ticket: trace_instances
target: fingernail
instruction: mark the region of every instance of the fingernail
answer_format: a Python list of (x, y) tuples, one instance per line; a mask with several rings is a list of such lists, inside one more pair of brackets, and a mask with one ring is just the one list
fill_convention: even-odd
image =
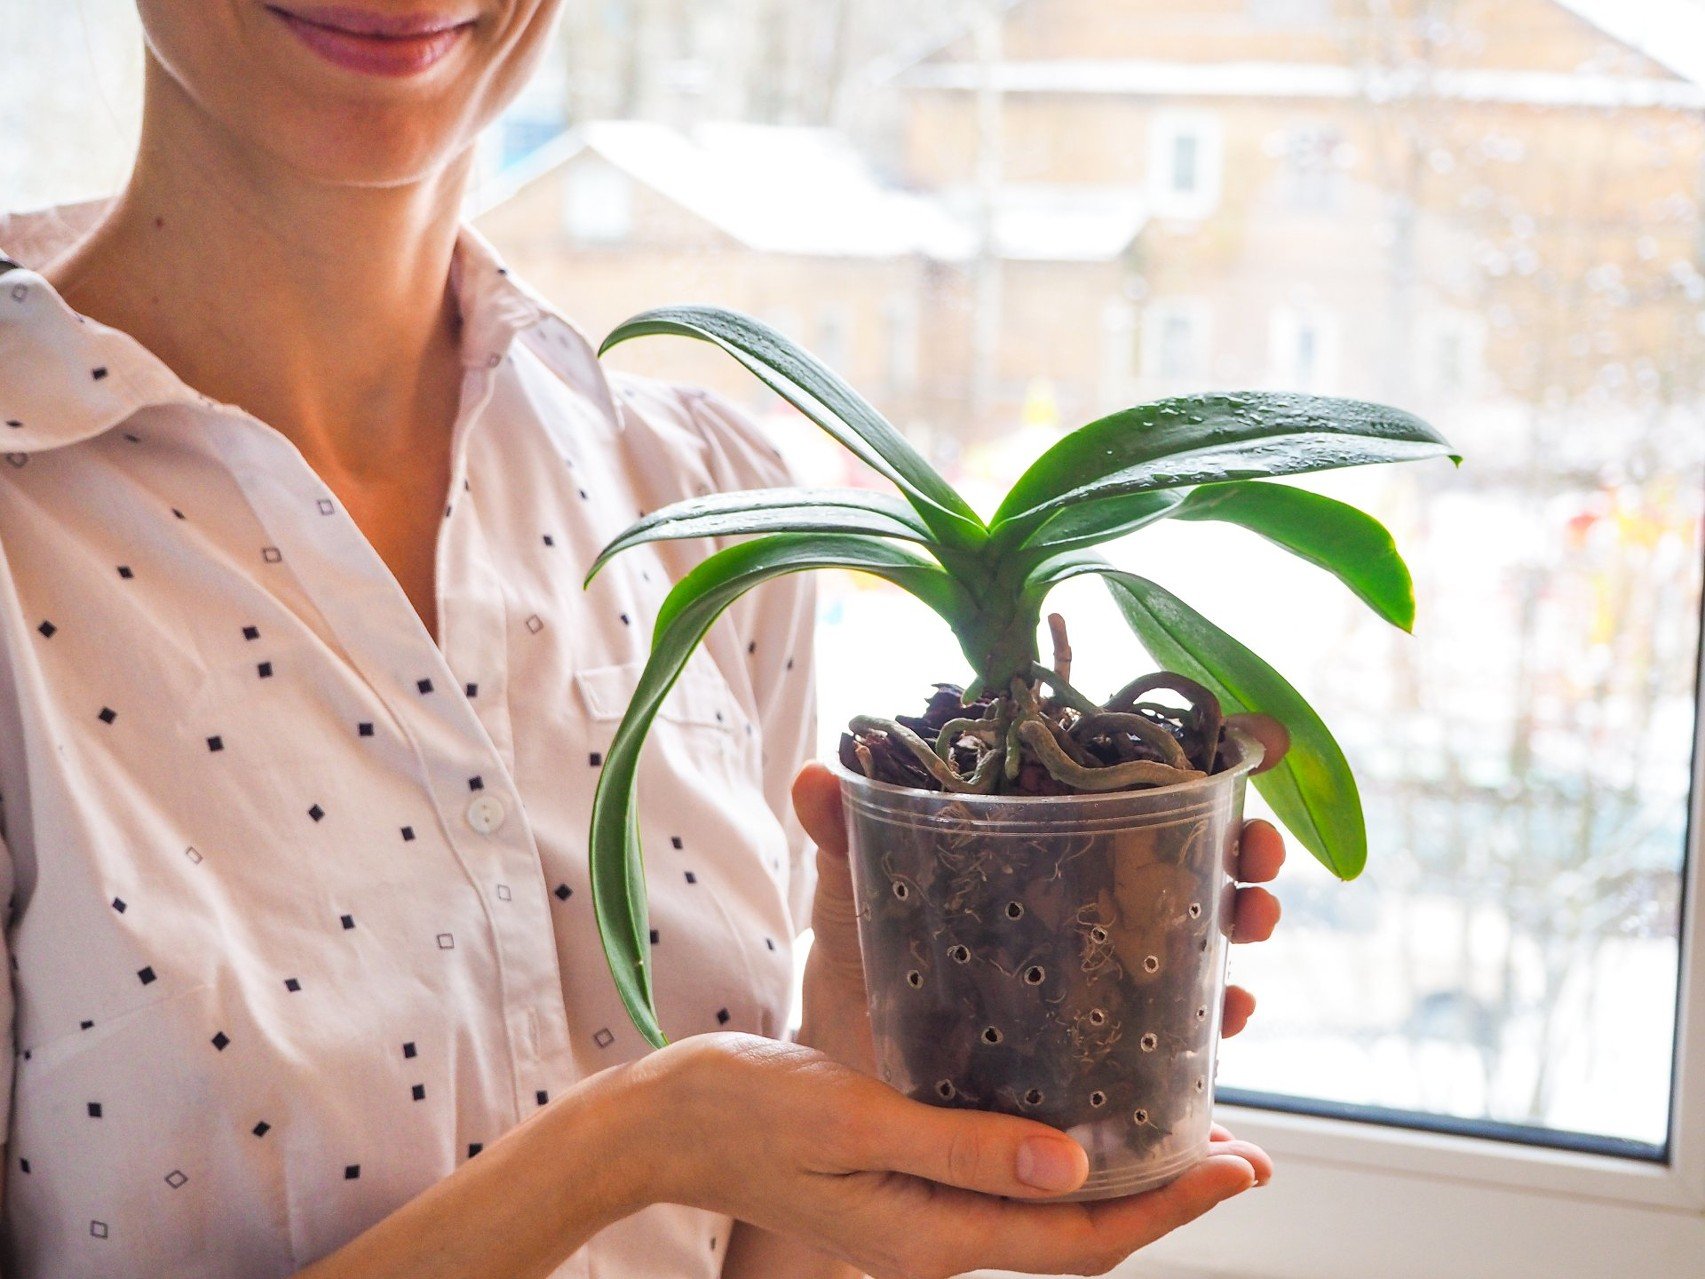
[(1248, 1180), (1242, 1184), (1229, 1187), (1221, 1197), (1221, 1202), (1244, 1192), (1261, 1184), (1253, 1167), (1248, 1161), (1239, 1157), (1227, 1155), (1213, 1157), (1216, 1161), (1239, 1165), (1242, 1171), (1248, 1174)]
[(1016, 1174), (1019, 1181), (1034, 1188), (1050, 1191), (1064, 1191), (1074, 1187), (1078, 1179), (1077, 1159), (1072, 1148), (1064, 1142), (1033, 1137), (1021, 1143), (1016, 1160)]

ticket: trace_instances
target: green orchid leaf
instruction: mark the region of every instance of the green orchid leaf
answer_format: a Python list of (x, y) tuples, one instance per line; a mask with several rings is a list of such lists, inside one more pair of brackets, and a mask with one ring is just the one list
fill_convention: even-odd
[(793, 532), (845, 532), (891, 537), (934, 546), (930, 532), (908, 504), (891, 494), (866, 490), (790, 488), (719, 493), (677, 502), (650, 514), (629, 527), (602, 550), (584, 579), (588, 584), (613, 556), (635, 545), (660, 540)]
[(1291, 736), (1290, 748), (1276, 767), (1253, 778), (1253, 783), (1291, 833), (1332, 873), (1345, 881), (1356, 878), (1365, 866), (1367, 844), (1365, 822), (1356, 780), (1334, 736), (1306, 700), (1278, 672), (1241, 643), (1155, 583), (1130, 574), (1110, 574), (1108, 584), (1125, 617), (1151, 655), (1163, 667), (1192, 677), (1215, 693), (1229, 713), (1259, 711), (1280, 720)]
[[(1107, 498), (1091, 500), (1060, 508), (1030, 533), (1023, 543), (1023, 549), (1040, 549), (1050, 554), (1071, 549), (1080, 549), (1102, 544), (1133, 532), (1168, 517), (1185, 501), (1184, 494), (1171, 490), (1154, 490), (1121, 494)], [(1003, 538), (994, 543), (1003, 548), (1009, 543)]]
[(1380, 521), (1353, 506), (1322, 495), (1285, 485), (1259, 482), (1235, 482), (1202, 486), (1192, 491), (1170, 515), (1174, 519), (1224, 521), (1242, 526), (1333, 574), (1384, 619), (1408, 633), (1413, 627), (1415, 607), (1412, 577), (1388, 530)]
[(593, 801), (589, 852), (594, 913), (615, 984), (633, 1023), (654, 1047), (667, 1044), (655, 1011), (649, 962), (649, 919), (636, 802), (640, 753), (649, 729), (667, 695), (713, 622), (734, 600), (758, 584), (784, 574), (819, 568), (846, 568), (877, 575), (911, 592), (953, 625), (960, 624), (972, 605), (964, 590), (945, 571), (916, 553), (878, 538), (843, 533), (781, 533), (736, 544), (711, 555), (676, 584), (659, 611), (649, 656), (629, 705), (603, 761)]
[(968, 504), (880, 413), (826, 366), (781, 334), (752, 317), (728, 309), (706, 306), (674, 306), (648, 310), (618, 325), (601, 343), (600, 356), (620, 343), (639, 336), (664, 334), (695, 338), (720, 347), (859, 458), (896, 484), (938, 538), (966, 549), (981, 543), (986, 533), (982, 522)]
[(1359, 875), (1366, 862), (1366, 829), (1357, 784), (1340, 747), (1320, 717), (1294, 687), (1251, 650), (1155, 583), (1114, 568), (1099, 556), (1080, 552), (1058, 555), (1038, 567), (1026, 583), (1037, 599), (1054, 585), (1085, 573), (1102, 575), (1131, 628), (1160, 667), (1195, 679), (1216, 694), (1227, 713), (1262, 712), (1279, 720), (1290, 733), (1291, 746), (1278, 765), (1251, 780), (1290, 832), (1333, 874), (1347, 881)]
[(1083, 503), (1135, 492), (1301, 473), (1348, 466), (1446, 456), (1459, 461), (1451, 446), (1421, 419), (1396, 408), (1357, 400), (1305, 395), (1249, 392), (1206, 394), (1164, 400), (1127, 409), (1081, 427), (1048, 449), (1011, 488), (989, 527), (1004, 545), (1023, 541), (1054, 512)]

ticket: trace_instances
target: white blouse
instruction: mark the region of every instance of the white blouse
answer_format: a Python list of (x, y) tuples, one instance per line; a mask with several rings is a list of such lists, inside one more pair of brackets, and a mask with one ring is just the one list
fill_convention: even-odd
[[(463, 380), (436, 564), (440, 642), (435, 644), (389, 569), (294, 445), (272, 426), (194, 391), (130, 336), (75, 313), (30, 263), (44, 265), (100, 213), (95, 202), (0, 218), (0, 252), (25, 265), (0, 278), (0, 893), (11, 893), (5, 936), (12, 977), (0, 1021), (13, 1035), (4, 1212), (7, 1279), (284, 1276), (338, 1249), (588, 1074), (648, 1051), (615, 995), (591, 910), (585, 837), (597, 768), (647, 652), (649, 623), (670, 582), (715, 546), (705, 541), (647, 546), (620, 555), (587, 591), (580, 584), (594, 553), (642, 512), (703, 491), (788, 483), (777, 452), (739, 411), (703, 391), (603, 372), (583, 334), (507, 273), (479, 234), (462, 227), (447, 284), (460, 304)], [(661, 1023), (672, 1039), (722, 1028), (785, 1036), (793, 943), (813, 891), (806, 843), (787, 805), (788, 782), (813, 745), (812, 590), (803, 574), (763, 586), (718, 622), (671, 697), (647, 747), (639, 785)], [(559, 1276), (711, 1276), (719, 1273), (731, 1222), (698, 1209), (656, 1205), (607, 1230), (557, 1270)]]

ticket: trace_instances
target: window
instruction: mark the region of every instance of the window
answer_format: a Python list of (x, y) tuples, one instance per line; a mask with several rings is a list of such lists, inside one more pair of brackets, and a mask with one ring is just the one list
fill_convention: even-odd
[(816, 332), (810, 346), (825, 363), (834, 368), (844, 367), (849, 356), (848, 316), (845, 307), (834, 303), (824, 303), (818, 307)]
[(595, 157), (587, 156), (577, 161), (564, 177), (564, 227), (573, 238), (587, 243), (618, 243), (628, 238), (632, 230), (632, 185), (625, 175)]
[(1164, 110), (1155, 116), (1150, 132), (1149, 192), (1155, 215), (1170, 218), (1195, 219), (1209, 215), (1218, 203), (1220, 187), (1221, 138), (1218, 120), (1206, 113)]
[(1176, 389), (1186, 383), (1200, 381), (1206, 374), (1209, 322), (1206, 307), (1197, 300), (1164, 299), (1150, 302), (1143, 310), (1141, 367), (1146, 384)]
[(1354, 164), (1354, 155), (1341, 133), (1335, 128), (1307, 124), (1283, 128), (1269, 138), (1266, 147), (1267, 153), (1280, 159), (1283, 166), (1281, 178), (1285, 201), (1290, 208), (1300, 212), (1324, 213), (1333, 210), (1341, 196), (1344, 173)]
[[(983, 506), (998, 497), (1055, 411), (1065, 427), (1138, 400), (1211, 387), (1290, 386), (1395, 403), (1438, 422), (1468, 463), (1348, 472), (1303, 483), (1363, 504), (1390, 524), (1415, 573), (1421, 614), (1412, 638), (1376, 624), (1338, 587), (1235, 529), (1162, 524), (1112, 555), (1153, 573), (1292, 677), (1336, 731), (1361, 779), (1373, 845), (1365, 877), (1338, 885), (1295, 852), (1282, 884), (1286, 921), (1273, 943), (1234, 952), (1231, 975), (1262, 999), (1249, 1032), (1226, 1046), (1218, 1082), (1227, 1121), (1279, 1157), (1274, 1185), (1147, 1250), (1128, 1273), (1324, 1279), (1697, 1276), (1705, 1253), (1705, 980), (1700, 635), (1705, 513), (1705, 221), (1698, 184), (1705, 139), (1705, 18), (1680, 3), (1525, 0), (1489, 5), (1258, 0), (1215, 7), (1045, 0), (981, 7), (998, 30), (973, 39), (960, 7), (857, 0), (715, 6), (717, 29), (694, 34), (662, 0), (565, 5), (560, 42), (562, 131), (601, 124), (622, 168), (567, 145), (504, 158), (502, 138), (541, 137), (553, 106), (537, 95), (490, 139), (501, 202), (474, 215), (528, 275), (573, 289), (560, 300), (592, 335), (659, 302), (712, 299), (768, 318), (839, 367)], [(22, 205), (117, 185), (136, 117), (133, 0), (31, 6), (0, 84), (0, 190)], [(916, 710), (932, 683), (964, 672), (951, 637), (897, 591), (839, 578), (822, 583), (823, 749), (852, 714)], [(712, 385), (758, 414), (810, 483), (866, 482), (735, 364), (677, 343), (647, 368)], [(1105, 693), (1145, 664), (1097, 586), (1073, 582), (1055, 600), (1073, 626), (1077, 683)], [(1035, 210), (1039, 190), (1051, 203), (983, 245), (965, 193), (994, 210)], [(641, 243), (630, 230), (640, 200), (666, 231)]]
[(1101, 311), (1101, 331), (1102, 357), (1098, 396), (1095, 412), (1112, 411), (1130, 401), (1135, 380), (1136, 327), (1135, 310), (1129, 299), (1120, 297), (1106, 299)]
[(1335, 317), (1316, 308), (1287, 306), (1275, 309), (1270, 324), (1270, 383), (1278, 388), (1303, 392), (1320, 393), (1337, 384), (1338, 331)]
[(896, 396), (909, 396), (915, 391), (918, 375), (919, 341), (918, 313), (915, 299), (907, 296), (891, 297), (885, 304), (887, 359), (887, 380), (889, 391)]
[(1482, 387), (1482, 361), (1486, 335), (1484, 321), (1470, 312), (1442, 309), (1425, 312), (1417, 322), (1417, 374), (1427, 389), (1443, 399), (1473, 395)]

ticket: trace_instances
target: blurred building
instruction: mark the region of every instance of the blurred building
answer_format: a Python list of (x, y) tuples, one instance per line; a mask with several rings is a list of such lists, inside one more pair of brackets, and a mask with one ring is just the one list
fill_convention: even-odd
[[(1227, 384), (1364, 392), (1436, 412), (1469, 400), (1541, 404), (1593, 395), (1622, 405), (1698, 390), (1684, 370), (1699, 368), (1699, 214), (1705, 99), (1684, 31), (1631, 29), (1604, 0), (1479, 0), (1451, 5), (1447, 23), (1423, 0), (1209, 0), (1183, 7), (1157, 0), (1024, 0), (984, 5), (936, 44), (875, 60), (842, 78), (863, 88), (828, 124), (716, 124), (754, 106), (735, 75), (686, 93), (681, 70), (622, 87), (619, 50), (598, 52), (604, 83), (579, 86), (583, 108), (652, 114), (646, 122), (587, 120), (484, 185), (479, 219), (527, 273), (597, 334), (636, 309), (672, 300), (715, 300), (766, 318), (818, 352), (902, 424), (945, 445), (1003, 433), (1027, 416), (1074, 423), (1133, 399)], [(693, 66), (751, 36), (734, 7), (658, 29), (701, 50), (672, 60)], [(753, 399), (752, 384), (739, 370), (682, 345), (635, 358)]]

